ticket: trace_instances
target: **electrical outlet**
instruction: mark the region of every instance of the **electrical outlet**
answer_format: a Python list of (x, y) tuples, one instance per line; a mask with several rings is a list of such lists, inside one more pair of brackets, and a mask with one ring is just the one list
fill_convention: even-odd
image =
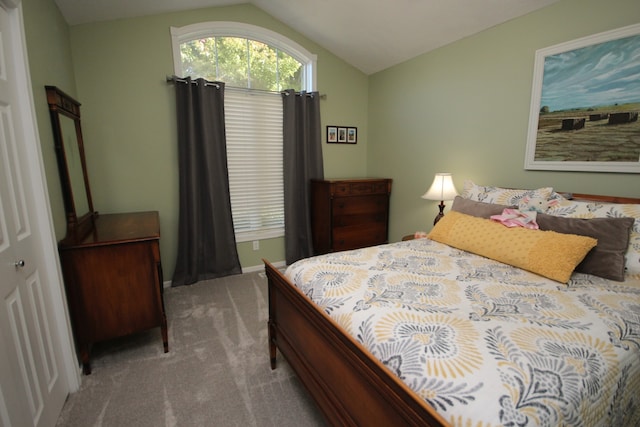
[(257, 241), (253, 241), (253, 250), (255, 251), (259, 250), (259, 241), (255, 240)]

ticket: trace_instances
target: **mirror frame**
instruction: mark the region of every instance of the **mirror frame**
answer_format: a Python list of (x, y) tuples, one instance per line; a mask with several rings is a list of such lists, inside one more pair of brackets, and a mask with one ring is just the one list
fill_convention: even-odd
[[(56, 87), (52, 86), (45, 86), (53, 132), (55, 148), (67, 220), (67, 234), (91, 228), (93, 224), (93, 220), (97, 213), (94, 211), (88, 177), (80, 119), (80, 103)], [(68, 161), (60, 118), (61, 115), (69, 118), (74, 121), (76, 138), (82, 171), (85, 193), (89, 211), (78, 216), (76, 209), (76, 199), (74, 195)]]

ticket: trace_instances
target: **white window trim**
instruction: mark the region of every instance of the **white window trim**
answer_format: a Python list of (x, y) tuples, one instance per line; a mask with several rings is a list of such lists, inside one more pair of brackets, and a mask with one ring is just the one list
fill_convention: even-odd
[(315, 91), (317, 87), (316, 69), (317, 65), (317, 55), (311, 53), (306, 49), (294, 41), (280, 34), (262, 27), (244, 23), (229, 21), (212, 21), (193, 24), (181, 27), (170, 27), (171, 32), (174, 68), (174, 73), (179, 76), (182, 72), (180, 49), (181, 44), (198, 38), (215, 37), (241, 37), (260, 41), (275, 47), (287, 53), (305, 66), (305, 73), (303, 85), (306, 91)]

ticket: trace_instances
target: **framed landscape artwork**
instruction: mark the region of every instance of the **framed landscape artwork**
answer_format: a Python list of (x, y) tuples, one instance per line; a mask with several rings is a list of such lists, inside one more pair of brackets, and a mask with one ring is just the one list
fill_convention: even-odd
[(529, 123), (524, 169), (607, 172), (640, 173), (640, 123), (638, 116), (640, 107), (640, 24), (598, 34), (536, 51)]

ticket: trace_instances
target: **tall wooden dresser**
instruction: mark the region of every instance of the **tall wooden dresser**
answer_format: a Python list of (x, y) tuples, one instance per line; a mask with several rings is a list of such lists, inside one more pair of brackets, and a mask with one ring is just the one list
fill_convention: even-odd
[(59, 250), (74, 333), (85, 373), (91, 373), (90, 354), (92, 344), (102, 341), (157, 327), (161, 329), (164, 351), (168, 352), (167, 324), (163, 300), (163, 279), (159, 247), (160, 230), (158, 212), (144, 212), (96, 215), (93, 227), (86, 233), (72, 233), (59, 243)]
[(389, 202), (392, 180), (387, 178), (367, 178), (363, 179), (311, 180), (311, 215), (314, 251), (318, 254), (359, 248), (386, 243), (388, 239)]

